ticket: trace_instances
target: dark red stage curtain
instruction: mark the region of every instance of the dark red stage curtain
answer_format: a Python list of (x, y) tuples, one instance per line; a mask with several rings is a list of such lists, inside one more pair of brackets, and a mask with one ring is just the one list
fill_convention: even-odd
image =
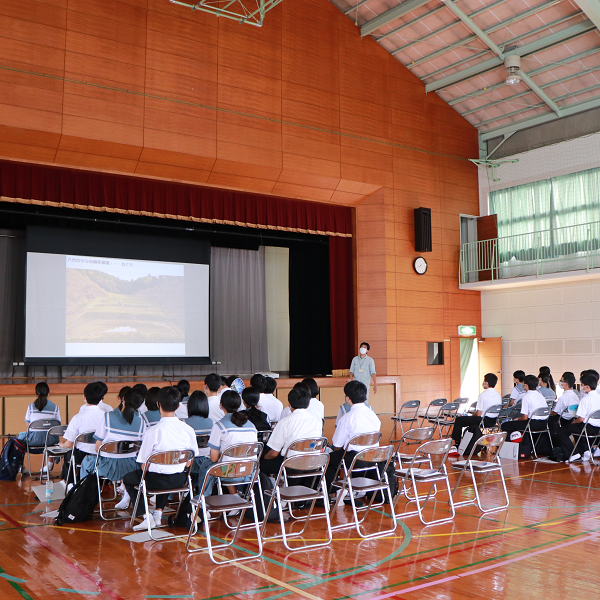
[(348, 369), (352, 359), (356, 352), (355, 343), (354, 314), (354, 288), (352, 238), (340, 237), (329, 237), (329, 250), (330, 312), (332, 351), (332, 361), (333, 369)]
[(347, 207), (232, 191), (185, 184), (56, 167), (0, 161), (0, 195), (2, 200), (60, 207), (167, 218), (333, 236), (352, 236), (352, 210)]

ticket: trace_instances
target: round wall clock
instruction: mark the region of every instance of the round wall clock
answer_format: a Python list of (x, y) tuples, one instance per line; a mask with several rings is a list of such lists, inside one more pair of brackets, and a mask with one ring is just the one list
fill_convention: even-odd
[(422, 275), (426, 273), (428, 266), (428, 264), (426, 260), (422, 257), (417, 257), (413, 262), (413, 268), (416, 273), (420, 275)]

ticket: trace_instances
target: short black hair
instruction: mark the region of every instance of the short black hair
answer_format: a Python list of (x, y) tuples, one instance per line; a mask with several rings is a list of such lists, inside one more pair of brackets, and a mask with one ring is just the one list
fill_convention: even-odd
[(205, 384), (211, 392), (218, 392), (221, 386), (221, 376), (215, 373), (211, 373), (205, 377), (204, 382)]
[(168, 386), (160, 389), (160, 392), (158, 398), (158, 404), (163, 412), (175, 412), (179, 406), (181, 397), (181, 394), (178, 388), (174, 386)]
[(97, 382), (86, 385), (84, 389), (84, 395), (87, 403), (93, 405), (98, 405), (104, 395), (103, 387)]
[(261, 374), (254, 374), (250, 381), (250, 385), (255, 388), (261, 393), (265, 393), (266, 383), (266, 378)]
[(367, 389), (365, 385), (361, 382), (354, 380), (347, 383), (344, 387), (344, 394), (351, 400), (353, 404), (362, 403), (366, 402), (367, 398)]
[(228, 378), (223, 375), (220, 376), (221, 380), (221, 386), (229, 387), (228, 380)]
[(242, 392), (242, 398), (245, 404), (250, 407), (254, 406), (255, 408), (258, 404), (260, 399), (260, 392), (256, 388), (250, 387), (246, 387)]
[(523, 383), (524, 381), (525, 376), (525, 372), (521, 370), (517, 370), (513, 373), (513, 377), (517, 379), (520, 383)]
[(108, 387), (106, 383), (101, 381), (96, 382), (101, 386), (102, 390), (103, 398), (108, 392)]
[(562, 376), (562, 380), (563, 379), (565, 383), (567, 383), (570, 388), (573, 388), (575, 384), (576, 379), (574, 373), (572, 372), (564, 372)]
[(182, 381), (179, 381), (176, 387), (178, 388), (182, 396), (182, 397), (186, 397), (189, 395), (190, 385), (189, 381), (185, 380), (180, 380)]
[(274, 378), (270, 377), (265, 377), (265, 389), (264, 393), (269, 394), (273, 394), (273, 393), (277, 387), (277, 382)]
[(598, 380), (599, 379), (590, 372), (592, 370), (588, 370), (588, 371), (581, 379), (581, 383), (584, 385), (588, 386), (593, 390), (595, 390), (597, 386)]
[(596, 380), (600, 379), (600, 375), (597, 370), (591, 369), (589, 369), (585, 372), (592, 375), (598, 379)]
[(151, 387), (147, 392), (145, 396), (145, 405), (149, 411), (155, 411), (159, 410), (158, 400), (160, 393), (160, 387)]
[(496, 374), (492, 373), (487, 373), (484, 377), (484, 381), (488, 383), (489, 388), (495, 388), (496, 385), (498, 381), (498, 378)]
[(307, 388), (296, 385), (288, 394), (288, 401), (290, 405), (294, 410), (299, 409), (305, 409), (309, 407), (310, 401), (310, 395)]
[(233, 413), (239, 410), (241, 406), (241, 400), (240, 395), (236, 392), (232, 390), (226, 390), (221, 396), (220, 400), (222, 408), (228, 413)]
[(146, 385), (142, 383), (136, 383), (132, 388), (140, 393), (145, 397), (147, 393), (148, 389)]
[(304, 383), (309, 387), (311, 395), (311, 398), (316, 398), (319, 393), (319, 387), (315, 379), (311, 378), (307, 378), (303, 379), (303, 383)]
[(207, 395), (202, 391), (194, 391), (189, 397), (187, 404), (188, 417), (199, 416), (204, 418), (208, 418), (209, 412), (209, 405)]
[(363, 346), (366, 346), (367, 350), (370, 351), (370, 344), (367, 342), (361, 342), (359, 348)]
[(524, 376), (524, 384), (526, 384), (527, 385), (529, 390), (536, 390), (538, 385), (539, 385), (539, 378), (536, 376), (532, 374)]
[(239, 376), (237, 375), (232, 375), (226, 378), (226, 385), (229, 387), (231, 387), (231, 385), (235, 380), (239, 378)]

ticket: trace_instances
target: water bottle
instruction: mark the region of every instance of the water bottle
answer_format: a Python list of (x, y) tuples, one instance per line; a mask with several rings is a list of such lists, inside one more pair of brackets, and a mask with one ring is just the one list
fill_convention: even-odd
[(45, 492), (45, 496), (48, 503), (50, 503), (52, 500), (54, 490), (54, 486), (53, 481), (50, 480), (46, 482)]

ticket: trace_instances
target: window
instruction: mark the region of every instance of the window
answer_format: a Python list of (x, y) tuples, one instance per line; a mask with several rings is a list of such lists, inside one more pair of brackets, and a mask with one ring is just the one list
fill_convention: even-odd
[(444, 342), (428, 342), (428, 365), (444, 365)]

